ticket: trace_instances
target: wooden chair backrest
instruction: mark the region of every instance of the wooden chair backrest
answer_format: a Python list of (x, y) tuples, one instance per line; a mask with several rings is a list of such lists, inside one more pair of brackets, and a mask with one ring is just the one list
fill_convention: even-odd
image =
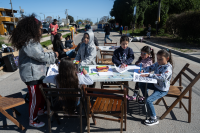
[(104, 46), (117, 46), (117, 42), (115, 43), (104, 43)]
[[(126, 100), (126, 97), (127, 91), (125, 87), (123, 90), (109, 90), (105, 89), (89, 88), (83, 87), (84, 92), (85, 96), (99, 97), (108, 98), (116, 99), (120, 99), (124, 101)], [(114, 94), (123, 94), (123, 96), (121, 95), (111, 95)], [(99, 92), (102, 94), (95, 94), (95, 92), (99, 93)], [(92, 92), (94, 93), (91, 93)], [(108, 94), (109, 93), (111, 94)]]
[[(179, 78), (179, 86), (183, 85), (182, 84), (182, 76), (186, 77), (186, 79), (188, 79), (190, 83), (189, 82), (188, 86), (186, 86), (185, 90), (181, 93), (180, 97), (183, 97), (188, 91), (192, 89), (193, 85), (199, 80), (200, 76), (200, 72), (197, 74), (192, 70), (189, 68), (188, 67), (190, 64), (187, 63), (179, 73), (174, 79), (171, 84), (172, 85), (174, 85)], [(186, 71), (192, 75), (195, 77), (193, 79), (184, 72)]]
[[(40, 85), (40, 89), (46, 101), (48, 101), (48, 98), (53, 96), (54, 97), (62, 96), (63, 97), (77, 97), (82, 98), (82, 90), (79, 88), (44, 88), (41, 86)], [(64, 94), (60, 93), (50, 93), (52, 92), (69, 92)], [(78, 94), (70, 94), (70, 92), (75, 92)]]
[[(97, 55), (96, 59), (97, 57), (97, 62), (98, 64), (103, 64), (114, 65), (114, 63), (112, 61), (112, 57), (107, 57), (109, 56), (113, 56), (113, 51), (106, 51), (100, 50), (100, 52), (101, 60), (100, 57), (99, 59)], [(100, 62), (101, 62), (102, 63), (100, 63)]]

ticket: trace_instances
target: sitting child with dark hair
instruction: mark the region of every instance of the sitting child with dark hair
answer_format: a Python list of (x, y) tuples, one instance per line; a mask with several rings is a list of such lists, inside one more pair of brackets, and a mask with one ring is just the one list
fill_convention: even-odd
[(129, 41), (129, 40), (128, 36), (122, 36), (120, 39), (120, 44), (121, 46), (117, 49), (115, 50), (112, 58), (112, 62), (121, 68), (125, 68), (127, 66), (125, 65), (130, 65), (134, 59), (134, 54), (132, 49), (128, 47)]
[(64, 39), (66, 39), (65, 43), (65, 47), (68, 48), (72, 48), (74, 46), (72, 44), (73, 40), (70, 40), (70, 36), (69, 35)]

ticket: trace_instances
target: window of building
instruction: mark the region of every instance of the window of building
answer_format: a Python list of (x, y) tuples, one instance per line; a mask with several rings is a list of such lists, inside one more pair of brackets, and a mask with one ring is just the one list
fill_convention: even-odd
[(6, 16), (6, 12), (4, 11), (2, 11), (2, 16)]

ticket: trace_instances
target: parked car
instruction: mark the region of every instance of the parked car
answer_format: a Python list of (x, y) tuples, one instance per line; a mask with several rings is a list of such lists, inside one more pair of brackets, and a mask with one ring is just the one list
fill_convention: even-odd
[(44, 22), (42, 23), (43, 27), (43, 33), (48, 33), (49, 29), (49, 23), (48, 22)]

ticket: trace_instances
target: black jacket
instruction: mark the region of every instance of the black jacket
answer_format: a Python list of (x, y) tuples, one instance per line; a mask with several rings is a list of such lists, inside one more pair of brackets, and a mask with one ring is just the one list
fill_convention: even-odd
[(110, 27), (108, 26), (106, 26), (104, 31), (105, 33), (105, 35), (110, 35)]
[(59, 58), (62, 58), (63, 55), (66, 55), (64, 51), (63, 52), (64, 47), (62, 42), (60, 40), (60, 45), (58, 46), (55, 44), (53, 44), (54, 51), (59, 53)]
[(69, 48), (73, 47), (72, 42), (74, 41), (72, 40), (67, 40), (66, 39), (65, 44), (66, 49), (68, 47)]
[(123, 63), (128, 64), (126, 65), (130, 65), (134, 59), (134, 54), (132, 49), (128, 47), (125, 49), (124, 49), (120, 46), (119, 48), (115, 50), (112, 58), (112, 62), (118, 66), (122, 64)]

